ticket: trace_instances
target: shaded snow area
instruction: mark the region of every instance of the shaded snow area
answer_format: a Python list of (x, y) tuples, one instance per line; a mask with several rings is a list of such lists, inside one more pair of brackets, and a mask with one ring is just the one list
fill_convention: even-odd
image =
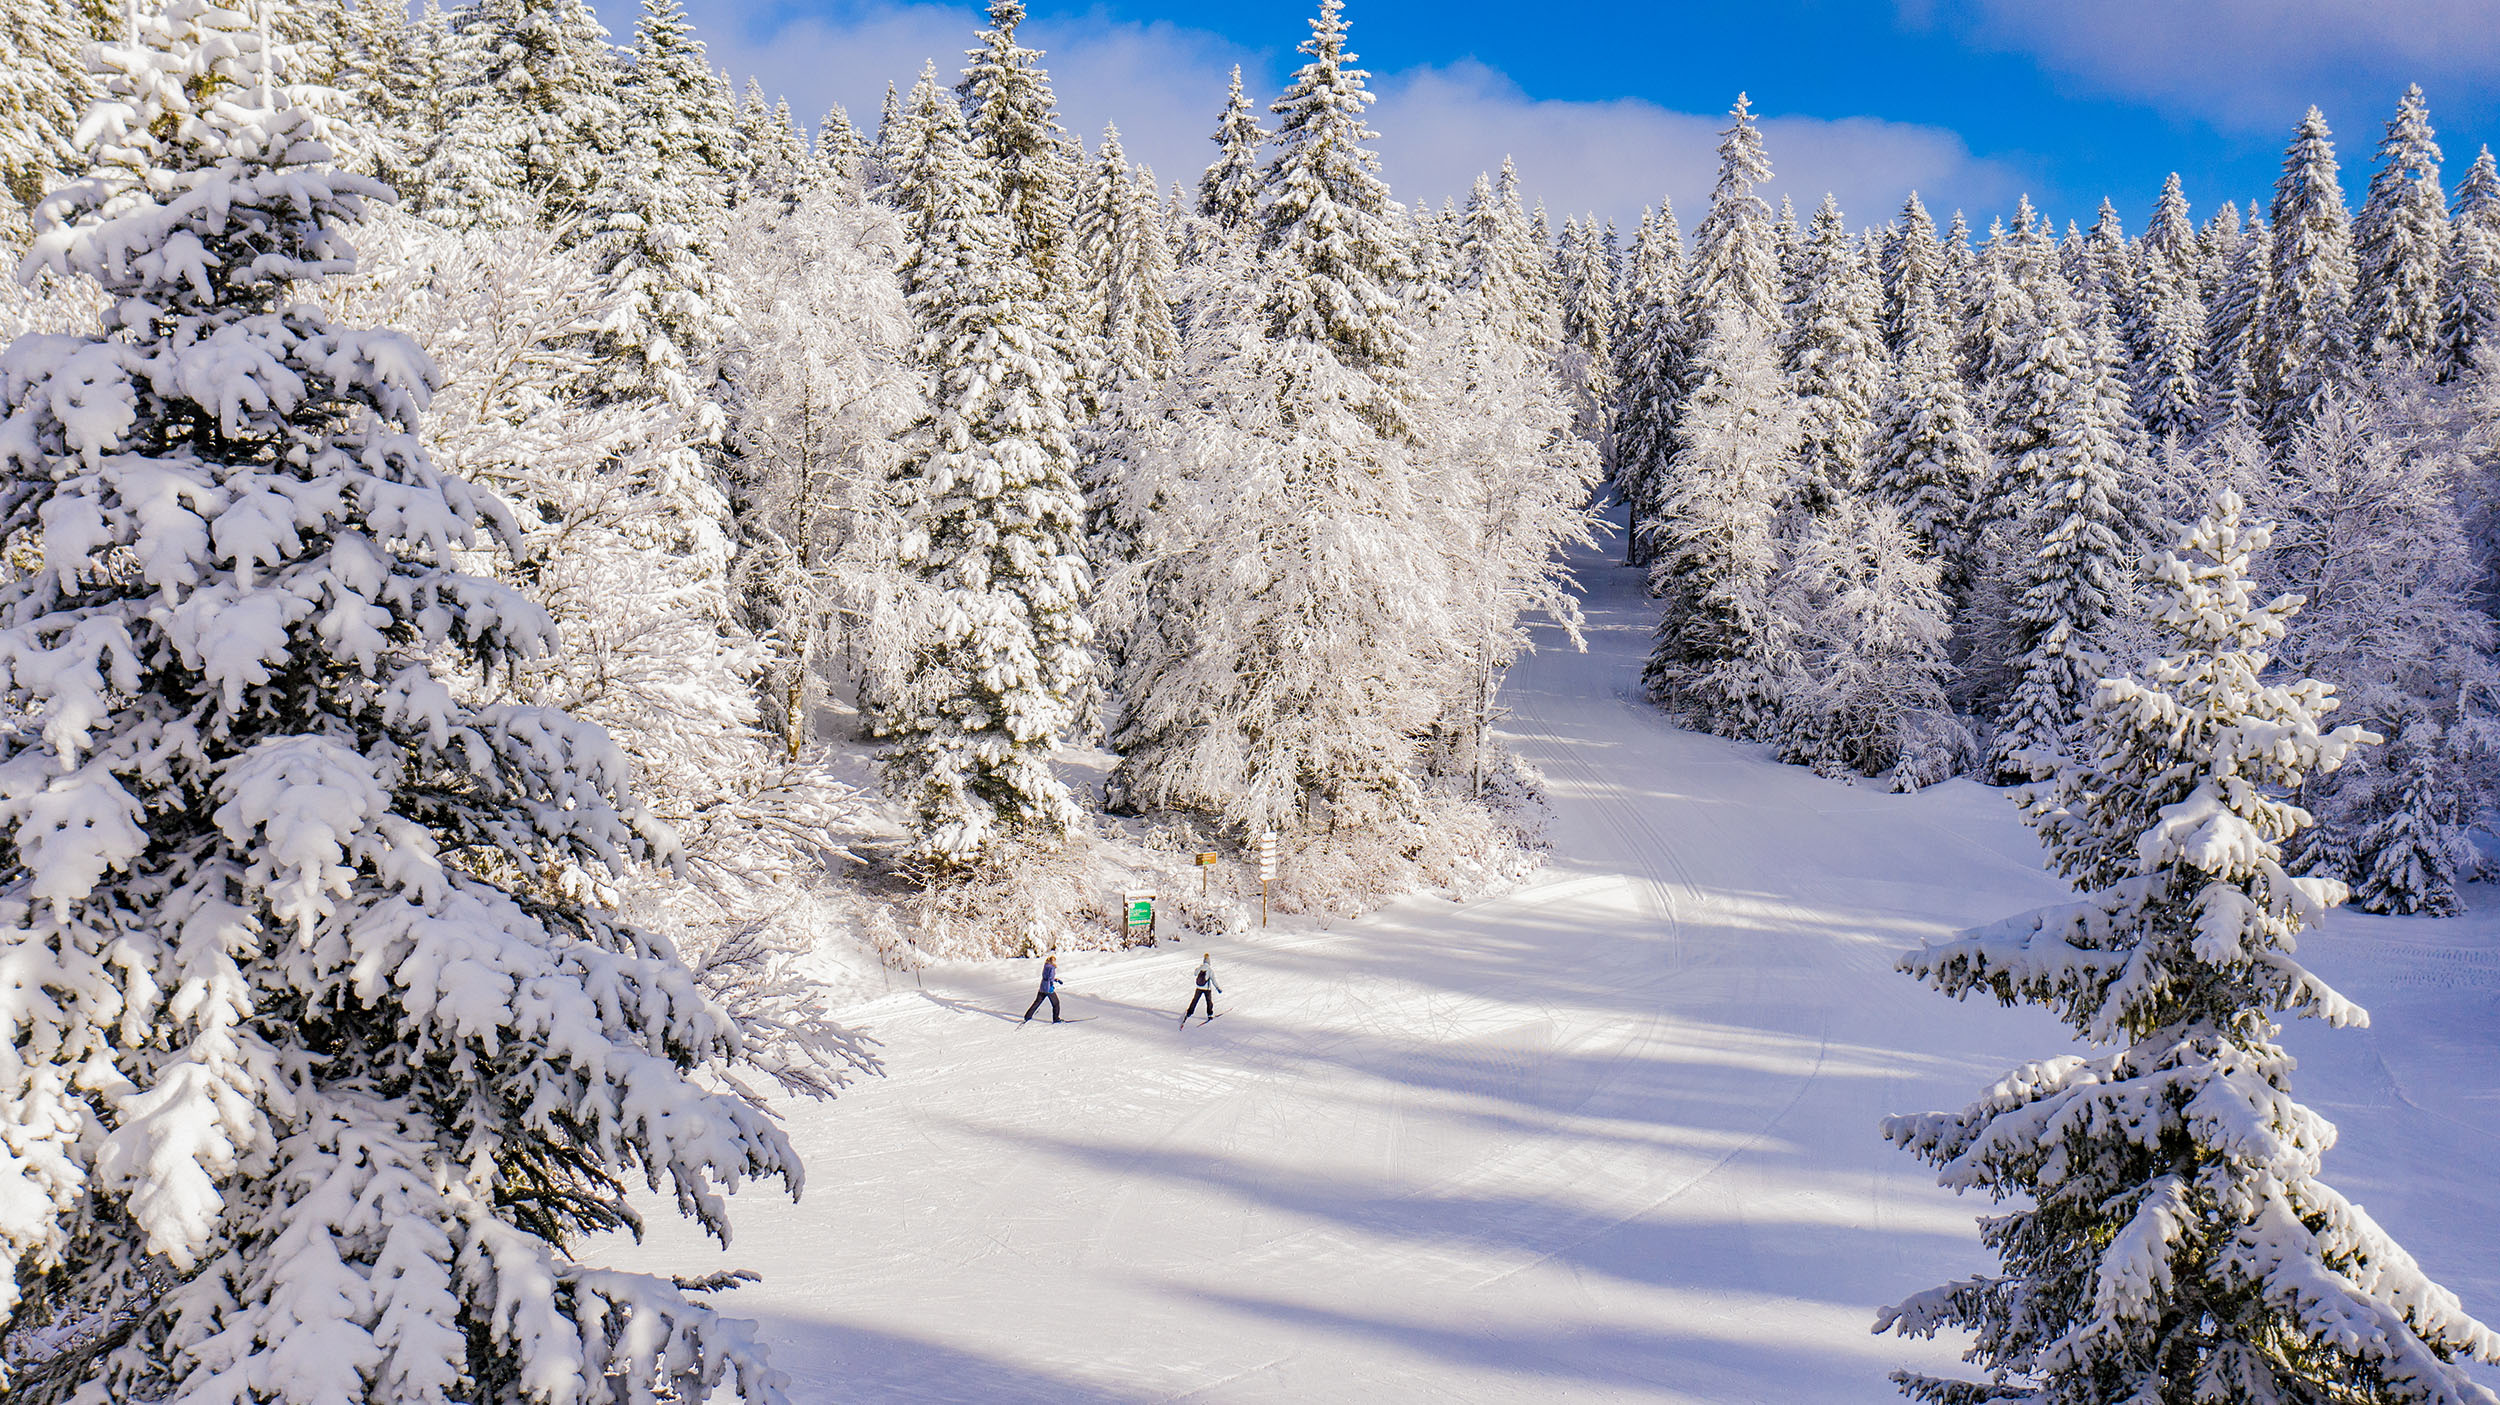
[[(1961, 781), (1905, 797), (1823, 781), (1747, 747), (1673, 730), (1635, 696), (1652, 613), (1630, 572), (1586, 561), (1591, 652), (1547, 648), (1512, 674), (1511, 742), (1550, 782), (1553, 850), (1545, 872), (1521, 892), (1468, 904), (1416, 898), (1333, 932), (1280, 925), (1214, 945), (1222, 1017), (1177, 1028), (1201, 944), (1071, 958), (1067, 1026), (1018, 1025), (1038, 962), (950, 966), (847, 1013), (878, 1039), (890, 1075), (789, 1115), (810, 1176), (803, 1204), (741, 1197), (738, 1242), (720, 1255), (670, 1219), (630, 1258), (686, 1272), (736, 1265), (765, 1275), (722, 1301), (759, 1321), (798, 1401), (1870, 1401), (1894, 1398), (1884, 1374), (1904, 1364), (1949, 1365), (1958, 1347), (1869, 1336), (1876, 1307), (1990, 1265), (1964, 1201), (1875, 1134), (1881, 1114), (1961, 1105), (2010, 1065), (2069, 1047), (2045, 1013), (1956, 1005), (1891, 971), (1903, 948), (2061, 895), (2005, 794)], [(2375, 1015), (2368, 1031), (2294, 1030), (2298, 1093), (2343, 1128), (2326, 1170), (2481, 1315), (2500, 1314), (2500, 921), (2489, 911), (2446, 922), (2337, 915), (2302, 954)]]

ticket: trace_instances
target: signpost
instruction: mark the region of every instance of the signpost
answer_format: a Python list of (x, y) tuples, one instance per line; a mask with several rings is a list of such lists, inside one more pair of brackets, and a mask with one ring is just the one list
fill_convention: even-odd
[(1276, 834), (1272, 829), (1261, 832), (1258, 843), (1259, 871), (1261, 887), (1261, 924), (1263, 928), (1268, 925), (1268, 904), (1269, 886), (1276, 873)]
[(1145, 929), (1148, 940), (1152, 941), (1155, 928), (1155, 894), (1153, 890), (1131, 889), (1124, 891), (1124, 936), (1133, 939), (1140, 928)]
[(1212, 867), (1219, 861), (1219, 854), (1212, 852), (1200, 852), (1195, 855), (1195, 863), (1201, 868), (1202, 884), (1202, 899), (1208, 895), (1208, 888)]

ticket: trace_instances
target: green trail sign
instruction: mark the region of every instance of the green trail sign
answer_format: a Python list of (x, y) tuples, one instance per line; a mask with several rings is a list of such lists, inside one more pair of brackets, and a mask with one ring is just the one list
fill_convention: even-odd
[(1157, 894), (1150, 890), (1129, 890), (1124, 893), (1125, 926), (1132, 931), (1141, 927), (1152, 930), (1155, 919), (1154, 905)]

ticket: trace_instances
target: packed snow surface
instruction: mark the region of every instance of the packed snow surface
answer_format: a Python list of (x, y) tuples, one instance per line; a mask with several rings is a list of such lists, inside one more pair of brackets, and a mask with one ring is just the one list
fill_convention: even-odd
[[(1580, 562), (1591, 628), (1585, 656), (1550, 635), (1507, 684), (1511, 743), (1547, 776), (1555, 815), (1550, 864), (1527, 890), (1466, 906), (1425, 898), (1332, 930), (1277, 925), (1246, 938), (1066, 961), (1068, 1026), (1019, 1025), (1039, 961), (942, 968), (849, 1014), (880, 1041), (890, 1074), (789, 1116), (810, 1175), (802, 1204), (741, 1196), (736, 1243), (717, 1255), (672, 1220), (628, 1256), (685, 1272), (736, 1265), (765, 1275), (723, 1303), (757, 1319), (800, 1401), (1869, 1401), (1894, 1398), (1884, 1375), (1903, 1364), (1949, 1365), (1958, 1347), (1869, 1335), (1876, 1307), (1990, 1265), (1973, 1225), (1985, 1203), (1952, 1197), (1875, 1134), (1881, 1114), (1960, 1106), (2011, 1065), (2070, 1047), (2044, 1012), (1954, 1004), (1891, 970), (1904, 948), (2062, 895), (2005, 795), (1962, 780), (1905, 797), (1823, 781), (1748, 747), (1675, 730), (1636, 696), (1654, 614), (1631, 571)], [(2343, 1129), (2325, 1170), (2483, 1317), (2500, 1312), (2500, 922), (2376, 918), (2339, 913), (2303, 946), (2303, 959), (2374, 1013), (2368, 1030), (2293, 1029), (2298, 1094)], [(1216, 1022), (1177, 1027), (1200, 952), (1212, 949), (1222, 993)]]

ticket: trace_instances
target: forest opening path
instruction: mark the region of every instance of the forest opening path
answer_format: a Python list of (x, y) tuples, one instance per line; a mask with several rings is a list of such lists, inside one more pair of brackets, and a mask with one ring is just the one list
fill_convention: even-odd
[[(1891, 970), (1906, 947), (2061, 895), (2004, 794), (1959, 781), (1906, 797), (1821, 780), (1748, 747), (1676, 730), (1636, 695), (1654, 616), (1634, 574), (1593, 555), (1578, 562), (1589, 627), (1585, 655), (1548, 630), (1506, 684), (1509, 742), (1547, 777), (1554, 816), (1550, 862), (1524, 890), (1467, 905), (1422, 897), (1333, 930), (1280, 926), (1214, 944), (1222, 1018), (1177, 1025), (1204, 943), (1067, 961), (1069, 1025), (1019, 1024), (1038, 962), (961, 964), (846, 1014), (880, 1041), (889, 1075), (789, 1115), (810, 1179), (802, 1203), (740, 1196), (735, 1244), (717, 1254), (672, 1219), (619, 1259), (683, 1272), (738, 1265), (765, 1275), (722, 1306), (758, 1320), (797, 1401), (1850, 1401), (1891, 1399), (1887, 1371), (1950, 1364), (1959, 1346), (1870, 1336), (1877, 1306), (1989, 1265), (1965, 1202), (1877, 1136), (1882, 1114), (1959, 1105), (2012, 1065), (2070, 1047), (2046, 1015), (1952, 1003)], [(2338, 919), (2304, 954), (2381, 1016), (2368, 1033), (2298, 1037), (2302, 1095), (2346, 1128), (2327, 1170), (2484, 1315), (2500, 1314), (2499, 967), (2491, 922)]]

